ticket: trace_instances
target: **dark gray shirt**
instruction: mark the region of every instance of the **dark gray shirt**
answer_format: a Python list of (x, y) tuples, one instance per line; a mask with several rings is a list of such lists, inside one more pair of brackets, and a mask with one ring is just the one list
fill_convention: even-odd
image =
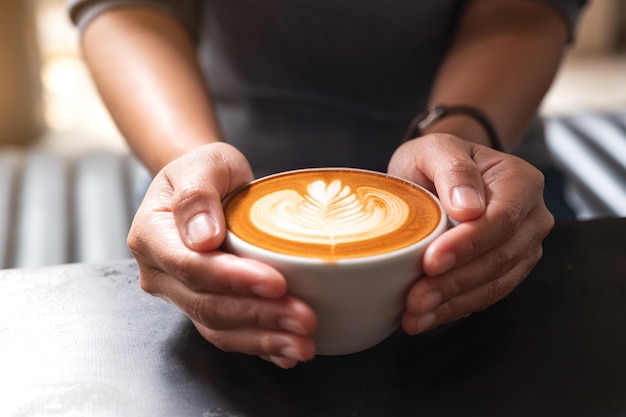
[[(465, 1), (445, 0), (359, 0), (262, 0), (68, 0), (70, 15), (78, 27), (84, 27), (98, 14), (115, 7), (141, 6), (153, 8), (175, 16), (186, 26), (197, 42), (198, 56), (211, 89), (226, 140), (243, 151), (258, 174), (309, 166), (351, 166), (385, 170), (390, 155), (398, 145), (410, 119), (424, 107), (435, 73), (450, 42)], [(573, 34), (576, 19), (585, 0), (527, 0), (546, 3), (563, 14)]]

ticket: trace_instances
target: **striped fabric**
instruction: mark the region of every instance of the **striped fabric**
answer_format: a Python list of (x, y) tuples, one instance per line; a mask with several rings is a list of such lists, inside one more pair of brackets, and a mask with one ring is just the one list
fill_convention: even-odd
[(600, 217), (626, 217), (626, 112), (606, 114), (588, 112), (560, 117), (548, 118), (545, 122), (545, 133), (548, 147), (556, 162), (566, 174), (568, 179), (566, 193), (570, 203), (574, 208), (579, 219), (588, 219)]
[[(128, 228), (149, 180), (147, 172), (129, 155), (106, 152), (88, 153), (75, 158), (69, 158), (51, 151), (22, 152), (13, 150), (0, 150), (0, 268), (29, 267), (66, 263), (111, 260), (130, 257), (125, 241)], [(567, 176), (567, 197), (581, 219), (604, 217), (626, 217), (626, 112), (616, 114), (581, 113), (562, 117), (551, 117), (545, 120), (545, 133), (549, 151)]]
[(0, 152), (0, 257), (0, 268), (28, 267), (77, 262), (85, 262), (128, 258), (130, 254), (126, 246), (126, 236), (133, 214), (149, 179), (145, 170), (129, 156), (106, 152), (89, 153), (76, 158), (69, 158), (55, 152), (43, 151), (22, 152), (9, 150)]

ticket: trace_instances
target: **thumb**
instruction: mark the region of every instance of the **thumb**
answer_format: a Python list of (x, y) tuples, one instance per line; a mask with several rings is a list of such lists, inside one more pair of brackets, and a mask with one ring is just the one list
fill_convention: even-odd
[(195, 194), (192, 199), (181, 198), (174, 213), (180, 236), (187, 247), (195, 251), (204, 252), (208, 252), (217, 249), (221, 244), (224, 238), (225, 232), (225, 226), (224, 217), (221, 208), (221, 204), (215, 204), (220, 202), (219, 198), (209, 195), (202, 190), (196, 190)]
[(252, 179), (252, 173), (245, 159), (239, 161), (241, 155), (236, 153), (229, 155), (228, 149), (215, 153), (215, 149), (208, 147), (183, 157), (166, 175), (168, 181), (172, 187), (171, 207), (176, 225), (182, 240), (188, 248), (195, 251), (206, 252), (215, 250), (222, 244), (225, 234), (225, 222), (221, 200), (227, 194)]
[(396, 174), (410, 179), (423, 181), (427, 179), (433, 184), (437, 194), (449, 216), (455, 220), (462, 222), (474, 219), (482, 215), (486, 206), (485, 190), (480, 169), (473, 157), (475, 152), (474, 145), (451, 135), (443, 134), (430, 134), (406, 143), (399, 148), (392, 158), (391, 163)]

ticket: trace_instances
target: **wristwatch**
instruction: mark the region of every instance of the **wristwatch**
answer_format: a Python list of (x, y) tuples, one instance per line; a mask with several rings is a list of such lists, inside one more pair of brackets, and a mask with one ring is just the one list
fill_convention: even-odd
[(404, 138), (403, 142), (423, 135), (423, 131), (430, 126), (443, 118), (453, 115), (463, 115), (471, 117), (479, 123), (485, 130), (491, 143), (493, 149), (506, 153), (505, 147), (497, 131), (485, 113), (475, 107), (462, 105), (449, 106), (444, 104), (438, 104), (438, 105), (428, 108), (418, 114), (410, 123)]

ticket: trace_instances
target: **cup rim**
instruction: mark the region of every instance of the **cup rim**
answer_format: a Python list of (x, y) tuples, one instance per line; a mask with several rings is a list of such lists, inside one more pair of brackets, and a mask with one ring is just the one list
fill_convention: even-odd
[(438, 223), (432, 231), (420, 240), (406, 246), (387, 252), (371, 255), (343, 258), (332, 261), (320, 258), (286, 254), (269, 250), (249, 243), (226, 228), (224, 244), (231, 245), (233, 240), (238, 246), (243, 247), (246, 252), (256, 252), (280, 261), (291, 262), (297, 262), (303, 264), (361, 264), (365, 262), (378, 262), (393, 258), (400, 257), (420, 249), (422, 247), (427, 246), (446, 230), (449, 224), (449, 218), (439, 198), (429, 190), (424, 187), (409, 180), (390, 174), (367, 169), (346, 167), (321, 167), (319, 168), (305, 168), (283, 171), (267, 175), (253, 180), (234, 190), (222, 199), (222, 204), (224, 204), (242, 189), (253, 184), (270, 178), (303, 172), (320, 171), (338, 171), (363, 172), (402, 181), (418, 188), (429, 196), (439, 209), (441, 215)]

